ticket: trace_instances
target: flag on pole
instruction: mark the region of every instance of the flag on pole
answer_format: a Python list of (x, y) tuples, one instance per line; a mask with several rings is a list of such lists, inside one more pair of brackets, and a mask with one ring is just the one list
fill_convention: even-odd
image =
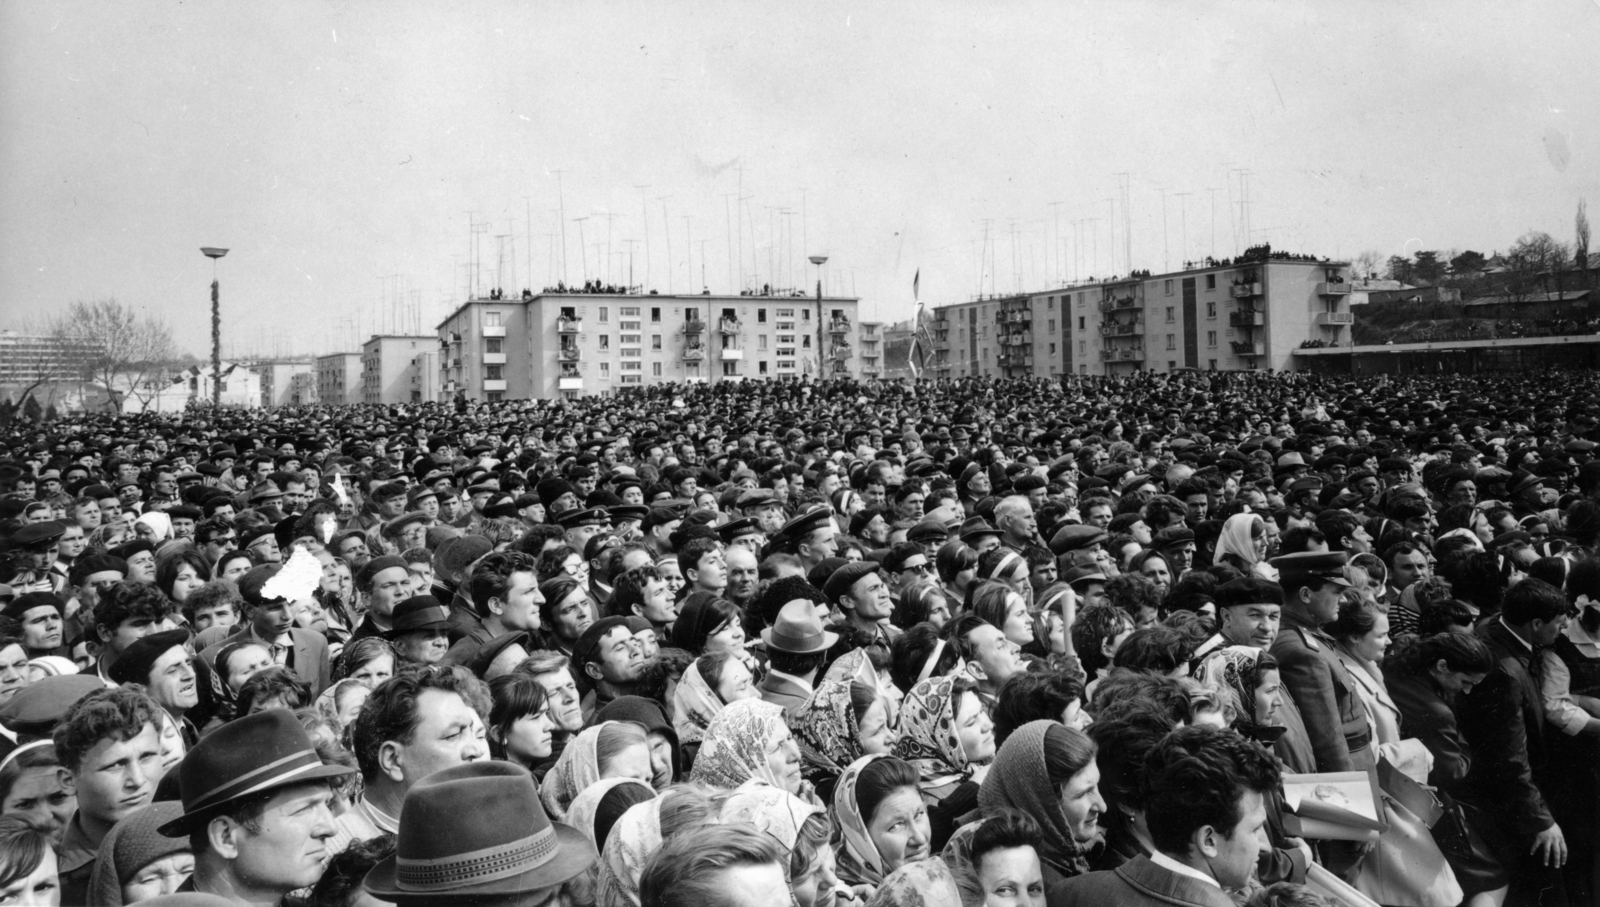
[(913, 277), (913, 295), (916, 305), (911, 341), (908, 356), (908, 365), (913, 375), (914, 380), (919, 380), (926, 367), (928, 358), (933, 349), (933, 343), (923, 316), (924, 307), (920, 299), (920, 268)]

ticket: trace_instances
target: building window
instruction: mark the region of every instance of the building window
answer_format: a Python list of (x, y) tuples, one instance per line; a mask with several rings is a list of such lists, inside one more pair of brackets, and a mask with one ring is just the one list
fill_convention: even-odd
[(1080, 316), (1079, 319), (1078, 329), (1081, 331), (1086, 329), (1086, 324), (1084, 316)]
[(1047, 310), (1053, 310), (1056, 297), (1050, 295), (1047, 299)]
[(642, 357), (642, 350), (635, 347), (625, 347), (620, 350), (620, 356), (624, 359), (637, 359)]
[(486, 347), (485, 352), (493, 354), (494, 353), (503, 353), (503, 338), (486, 338)]
[(1049, 345), (1049, 354), (1054, 355), (1057, 351), (1056, 347), (1056, 343), (1052, 342)]
[(487, 380), (503, 380), (503, 366), (496, 364), (485, 365), (485, 376)]
[(642, 371), (642, 362), (630, 360), (626, 360), (621, 362), (619, 367), (621, 371), (625, 372)]
[(1214, 290), (1216, 287), (1216, 274), (1208, 274), (1206, 277), (1206, 290)]
[(497, 311), (486, 311), (484, 314), (484, 325), (487, 327), (497, 327), (501, 326), (501, 313)]
[(661, 377), (663, 373), (663, 366), (661, 362), (657, 361), (652, 363), (652, 374), (656, 377)]
[(812, 347), (811, 336), (808, 334), (803, 336), (802, 348), (809, 349)]
[(781, 308), (776, 310), (776, 318), (795, 318), (795, 309), (790, 309)]
[(610, 336), (603, 334), (598, 336), (598, 348), (601, 350), (610, 350)]
[(1166, 323), (1175, 323), (1175, 307), (1169, 306), (1166, 309)]
[(1175, 334), (1168, 334), (1166, 337), (1166, 350), (1175, 350)]
[(1080, 341), (1080, 348), (1079, 352), (1081, 356), (1086, 354), (1086, 341)]
[(1207, 318), (1215, 318), (1217, 314), (1216, 303), (1214, 302), (1207, 302)]
[(651, 323), (660, 323), (662, 319), (662, 311), (660, 307), (651, 307)]
[(760, 375), (768, 375), (768, 363), (765, 359), (758, 362), (758, 371)]
[(1209, 360), (1209, 366), (1210, 370), (1215, 371), (1217, 370), (1217, 360), (1213, 359)]
[[(601, 323), (609, 323), (609, 306), (599, 306), (598, 311), (597, 320)], [(1169, 296), (1170, 294), (1170, 281), (1168, 281), (1169, 285)]]
[(777, 322), (776, 325), (777, 330), (782, 331), (791, 331), (795, 330), (795, 324), (792, 320), (787, 322)]
[(625, 306), (619, 308), (621, 318), (637, 318), (640, 314), (640, 307), (634, 306)]
[(1217, 335), (1215, 331), (1207, 331), (1207, 342), (1209, 347), (1215, 347), (1217, 344)]
[(642, 384), (642, 375), (633, 375), (622, 375), (620, 381), (624, 384)]
[(794, 335), (779, 334), (777, 338), (777, 342), (780, 347), (785, 346), (792, 346), (795, 341)]
[(1047, 321), (1047, 331), (1050, 333), (1054, 333), (1056, 330), (1056, 320), (1052, 318)]
[(598, 362), (599, 370), (599, 376), (605, 379), (609, 379), (610, 375), (610, 362)]
[(762, 334), (758, 336), (758, 350), (764, 351), (768, 349), (768, 335)]
[(1165, 295), (1169, 296), (1173, 295), (1173, 279), (1166, 279), (1164, 282), (1164, 291)]
[(619, 336), (620, 344), (625, 346), (630, 345), (640, 345), (642, 342), (642, 335), (638, 334), (628, 334), (626, 333)]
[(661, 351), (663, 348), (663, 339), (661, 334), (652, 334), (651, 347), (653, 351)]
[(767, 308), (758, 308), (758, 323), (767, 323)]
[(722, 374), (725, 376), (737, 376), (737, 361), (728, 361), (722, 363)]
[(809, 321), (810, 319), (811, 309), (804, 309), (800, 311), (802, 320)]
[(486, 395), (487, 400), (491, 402), (498, 402), (504, 400), (504, 392), (500, 391), (488, 391)]

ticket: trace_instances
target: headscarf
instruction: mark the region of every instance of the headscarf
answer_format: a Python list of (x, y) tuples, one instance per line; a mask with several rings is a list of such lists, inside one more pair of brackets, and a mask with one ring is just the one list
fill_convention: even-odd
[(1057, 721), (1042, 719), (1027, 723), (1013, 732), (999, 750), (992, 766), (980, 789), (979, 804), (984, 810), (1012, 808), (1027, 813), (1040, 827), (1040, 845), (1037, 849), (1041, 860), (1051, 864), (1065, 875), (1071, 876), (1085, 873), (1088, 868), (1084, 851), (1071, 834), (1060, 800), (1059, 792), (1050, 780), (1044, 757), (1045, 735), (1051, 727), (1062, 727)]
[(884, 877), (883, 860), (870, 836), (867, 820), (861, 813), (857, 799), (856, 786), (864, 769), (875, 760), (887, 757), (881, 753), (861, 757), (849, 765), (841, 776), (833, 794), (834, 816), (839, 826), (843, 845), (837, 854), (837, 870), (840, 880), (850, 885), (861, 884), (878, 885)]
[(173, 538), (173, 531), (171, 519), (166, 513), (158, 511), (150, 511), (140, 515), (135, 521), (148, 527), (155, 535), (153, 542), (158, 545)]
[(1196, 668), (1195, 678), (1211, 688), (1229, 690), (1237, 700), (1238, 715), (1235, 726), (1240, 732), (1254, 739), (1262, 740), (1270, 736), (1274, 740), (1287, 729), (1262, 725), (1255, 714), (1255, 694), (1260, 679), (1247, 680), (1246, 674), (1253, 674), (1264, 650), (1246, 646), (1228, 646), (1208, 654)]
[(122, 886), (145, 867), (158, 860), (177, 854), (190, 852), (189, 839), (185, 837), (169, 838), (158, 833), (157, 828), (180, 817), (184, 811), (180, 801), (157, 801), (133, 811), (110, 830), (102, 841), (89, 879), (88, 904), (92, 907), (123, 907)]
[(789, 722), (800, 749), (802, 761), (802, 776), (813, 784), (838, 777), (848, 765), (865, 755), (861, 747), (859, 727), (851, 701), (851, 682), (847, 681), (825, 681), (816, 688), (811, 696), (789, 716)]
[(565, 823), (567, 812), (578, 795), (601, 779), (597, 751), (600, 733), (615, 722), (603, 722), (586, 728), (568, 742), (558, 760), (546, 776), (540, 788), (540, 797), (552, 821)]
[(948, 865), (940, 857), (931, 857), (902, 865), (879, 884), (875, 892), (866, 902), (865, 907), (963, 907), (960, 891)]
[(1224, 555), (1230, 554), (1249, 566), (1253, 566), (1259, 561), (1252, 539), (1252, 529), (1255, 523), (1262, 520), (1261, 515), (1251, 512), (1236, 514), (1228, 518), (1224, 524), (1217, 542), (1213, 559), (1213, 565), (1225, 564)]
[[(757, 782), (748, 782), (726, 798), (721, 805), (720, 818), (724, 824), (747, 823), (778, 841), (790, 854), (794, 850), (803, 824), (813, 814), (827, 815), (823, 806), (811, 803), (774, 786)], [(783, 862), (787, 870), (788, 859)]]
[(696, 661), (687, 668), (675, 688), (673, 700), (674, 727), (682, 745), (699, 743), (704, 737), (708, 727), (725, 706), (720, 698), (699, 672)]
[(663, 843), (661, 827), (661, 808), (675, 793), (669, 790), (661, 796), (630, 808), (614, 826), (603, 848), (596, 881), (597, 904), (601, 907), (640, 907), (639, 881), (646, 864)]
[(634, 695), (618, 697), (595, 711), (592, 721), (596, 723), (604, 721), (619, 721), (637, 724), (645, 729), (647, 734), (660, 733), (670, 744), (672, 755), (672, 780), (677, 781), (680, 771), (681, 759), (678, 734), (668, 719), (663, 705), (655, 699)]
[(919, 681), (907, 695), (902, 705), (898, 727), (899, 735), (892, 753), (916, 768), (920, 777), (919, 788), (925, 796), (942, 796), (940, 789), (970, 778), (973, 770), (957, 734), (956, 713), (960, 700), (955, 691), (957, 678), (945, 676)]
[(576, 829), (595, 845), (597, 851), (603, 850), (606, 841), (597, 839), (596, 828), (596, 819), (607, 794), (617, 788), (633, 785), (648, 793), (646, 800), (655, 798), (656, 792), (650, 785), (633, 778), (613, 778), (601, 780), (585, 788), (572, 802), (568, 810), (566, 824)]
[(691, 770), (691, 781), (731, 790), (754, 778), (783, 789), (784, 781), (772, 772), (767, 760), (767, 746), (774, 737), (786, 729), (783, 707), (757, 699), (744, 699), (728, 705), (712, 720), (705, 733), (700, 751)]
[(876, 688), (880, 687), (880, 680), (864, 649), (853, 649), (841, 656), (833, 662), (823, 676), (824, 681), (836, 681), (848, 682), (853, 679), (862, 681)]

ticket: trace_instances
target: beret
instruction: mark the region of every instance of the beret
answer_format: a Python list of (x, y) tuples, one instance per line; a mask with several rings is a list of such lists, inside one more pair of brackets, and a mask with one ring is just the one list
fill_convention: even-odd
[(855, 583), (867, 576), (878, 573), (881, 567), (873, 561), (852, 561), (834, 570), (825, 583), (822, 591), (831, 603), (836, 604), (848, 593)]
[(126, 649), (109, 670), (110, 679), (119, 684), (147, 684), (149, 672), (161, 656), (173, 648), (184, 645), (189, 639), (189, 631), (184, 628), (148, 635), (138, 640)]
[(45, 677), (17, 691), (10, 700), (0, 707), (0, 723), (19, 736), (48, 737), (55, 726), (81, 698), (108, 685), (96, 675), (89, 673)]
[(406, 570), (406, 564), (400, 557), (393, 555), (384, 555), (370, 559), (358, 572), (355, 578), (355, 583), (358, 588), (365, 588), (369, 586), (376, 575), (384, 570), (397, 567)]

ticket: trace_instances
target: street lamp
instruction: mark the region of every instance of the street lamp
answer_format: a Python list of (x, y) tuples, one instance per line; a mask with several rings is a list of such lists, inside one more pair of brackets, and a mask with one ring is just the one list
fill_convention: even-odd
[(229, 249), (213, 247), (202, 247), (201, 251), (207, 257), (213, 260), (214, 277), (211, 287), (212, 325), (212, 362), (213, 368), (212, 385), (212, 397), (214, 410), (220, 408), (220, 318), (219, 285), (216, 274), (216, 261), (228, 253)]
[(824, 354), (823, 350), (824, 338), (823, 311), (823, 297), (821, 281), (821, 268), (828, 260), (828, 255), (810, 255), (809, 262), (818, 267), (817, 286), (817, 313), (818, 335), (818, 380), (822, 380), (825, 376)]

